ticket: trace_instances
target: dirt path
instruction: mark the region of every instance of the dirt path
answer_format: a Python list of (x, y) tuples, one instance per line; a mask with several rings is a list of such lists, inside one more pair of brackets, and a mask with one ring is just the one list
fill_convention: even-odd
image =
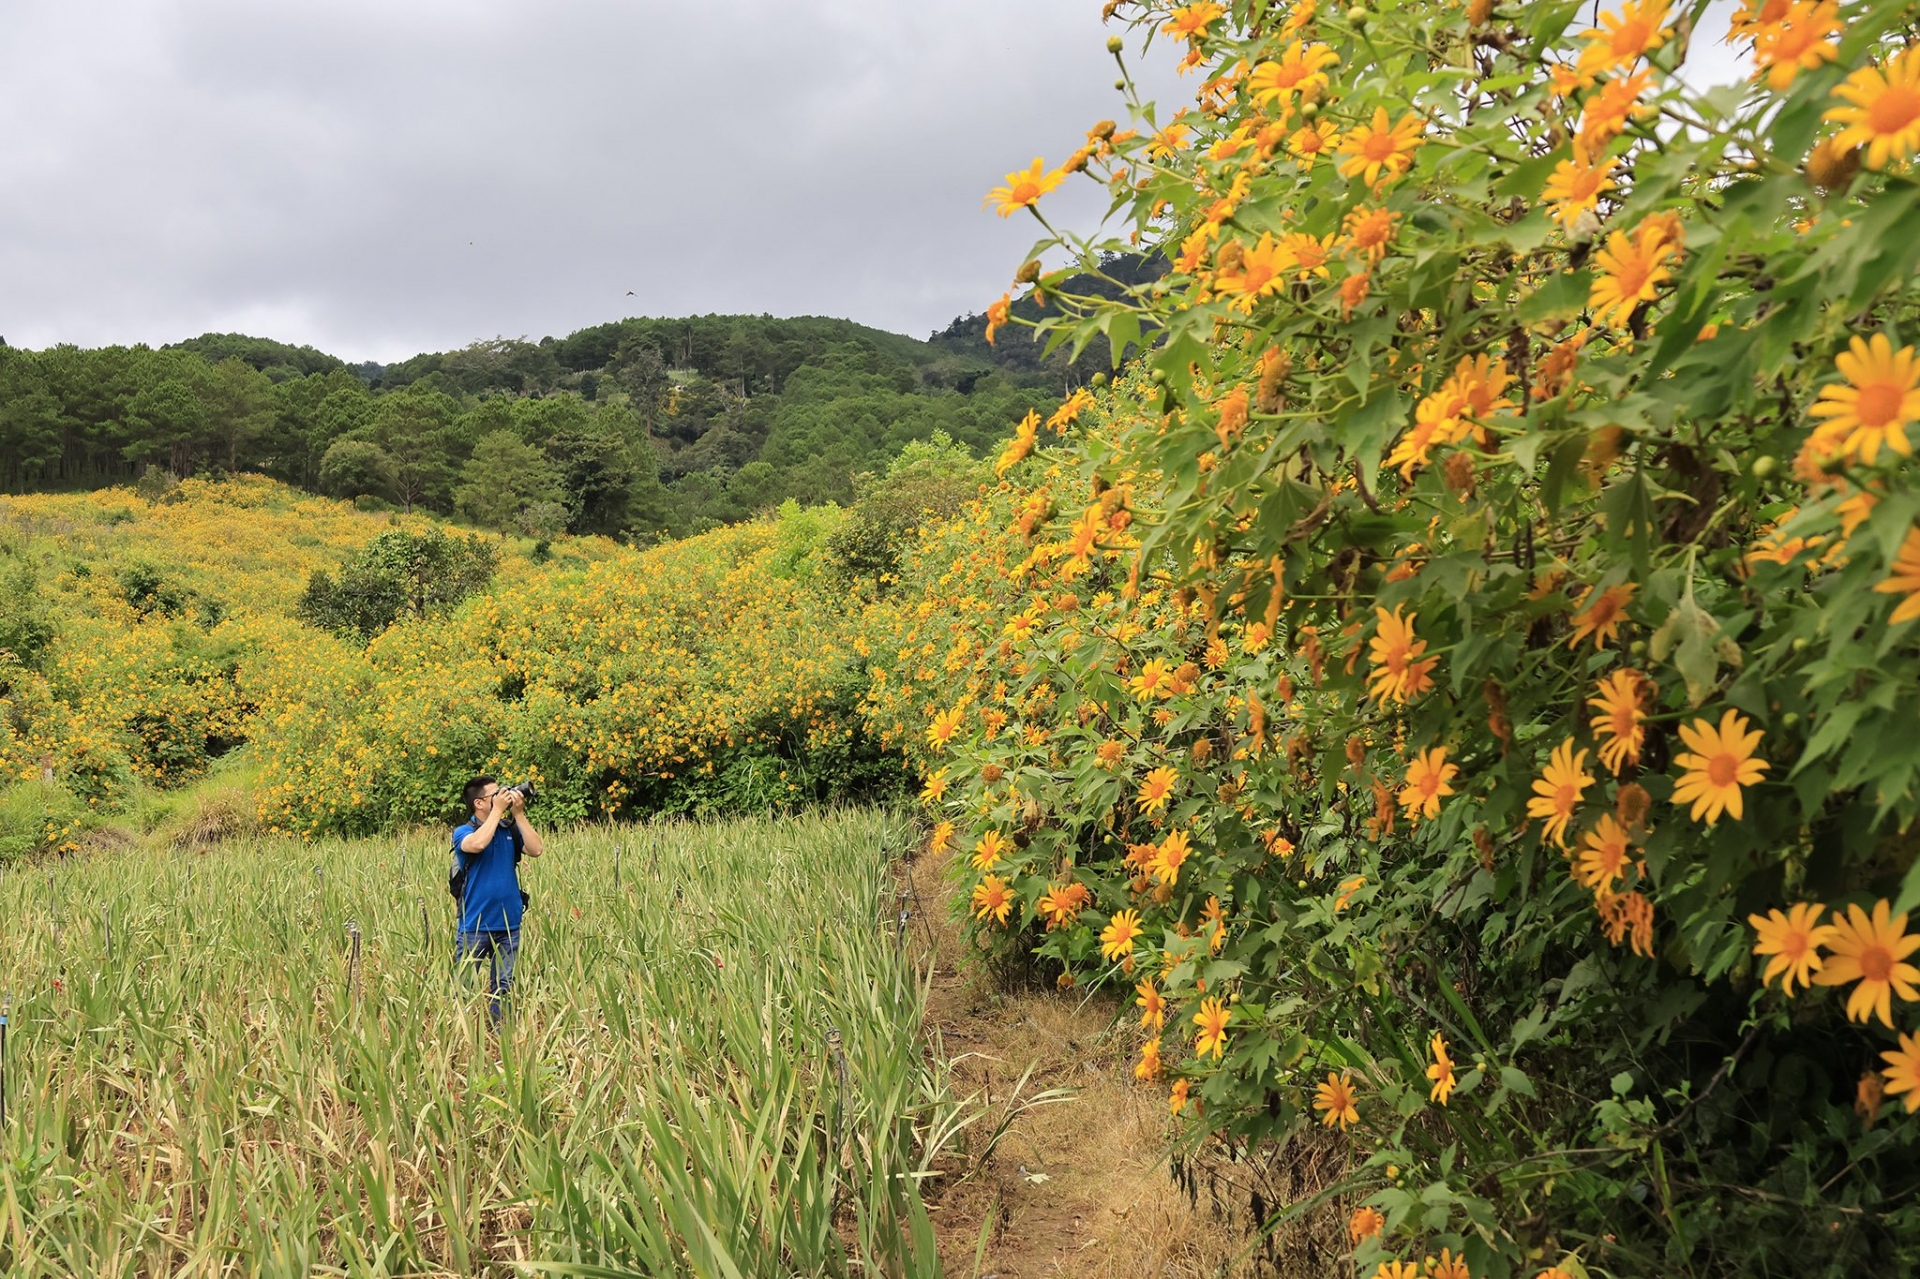
[[(1222, 1269), (1247, 1242), (1246, 1224), (1216, 1214), (1205, 1191), (1193, 1198), (1175, 1182), (1167, 1154), (1173, 1130), (1164, 1084), (1140, 1084), (1132, 1077), (1139, 1039), (1136, 1013), (1116, 995), (1054, 990), (999, 991), (977, 955), (969, 955), (948, 906), (952, 889), (943, 861), (922, 857), (911, 870), (925, 909), (913, 929), (916, 949), (935, 966), (926, 1031), (952, 1065), (954, 1090), (961, 1096), (977, 1092), (988, 1102), (989, 1115), (974, 1125), (948, 1175), (928, 1190), (946, 1272), (955, 1279), (1037, 1279), (1041, 1276), (1190, 1279), (1276, 1273), (1271, 1267)], [(1020, 1103), (1048, 1089), (1072, 1088), (1072, 1099), (1023, 1109)], [(1004, 1134), (983, 1159), (979, 1154), (1001, 1116), (1011, 1116)]]

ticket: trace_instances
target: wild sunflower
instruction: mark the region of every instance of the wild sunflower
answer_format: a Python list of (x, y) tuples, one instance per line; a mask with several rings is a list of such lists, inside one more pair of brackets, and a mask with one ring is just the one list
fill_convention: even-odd
[(1889, 1095), (1906, 1094), (1904, 1100), (1906, 1110), (1910, 1113), (1920, 1108), (1920, 1036), (1902, 1033), (1899, 1038), (1899, 1049), (1883, 1051), (1881, 1055), (1888, 1064), (1881, 1072), (1885, 1079), (1884, 1092)]
[(1202, 1057), (1210, 1055), (1217, 1059), (1221, 1058), (1227, 1039), (1226, 1028), (1231, 1017), (1231, 1010), (1218, 997), (1211, 997), (1203, 1000), (1198, 1011), (1192, 1019), (1198, 1030), (1195, 1042), (1195, 1054)]
[(1386, 1225), (1384, 1215), (1376, 1208), (1370, 1205), (1363, 1205), (1351, 1214), (1348, 1225), (1350, 1239), (1356, 1243), (1379, 1235)]
[(1789, 89), (1801, 70), (1812, 70), (1837, 57), (1837, 42), (1829, 37), (1837, 37), (1841, 31), (1837, 0), (1796, 0), (1779, 20), (1765, 24), (1754, 36), (1755, 79), (1765, 75), (1768, 87), (1777, 93)]
[(1005, 174), (1006, 186), (993, 188), (985, 197), (983, 204), (997, 204), (996, 213), (1004, 218), (1021, 208), (1033, 206), (1045, 194), (1056, 188), (1064, 180), (1064, 174), (1058, 171), (1046, 172), (1043, 158), (1035, 157), (1028, 169)]
[(1188, 1101), (1190, 1086), (1190, 1081), (1183, 1078), (1175, 1081), (1169, 1092), (1169, 1114), (1178, 1115), (1186, 1106)]
[(937, 749), (944, 749), (960, 728), (964, 714), (963, 706), (957, 706), (937, 713), (933, 717), (927, 733), (928, 743)]
[(1624, 325), (1639, 305), (1659, 298), (1659, 286), (1672, 276), (1669, 260), (1677, 257), (1677, 247), (1665, 236), (1663, 227), (1643, 225), (1631, 234), (1617, 230), (1609, 235), (1606, 247), (1594, 256), (1599, 273), (1591, 286), (1589, 302), (1598, 323), (1615, 328)]
[(1429, 1046), (1435, 1061), (1426, 1069), (1426, 1077), (1433, 1081), (1429, 1099), (1446, 1106), (1456, 1084), (1454, 1065), (1448, 1053), (1448, 1047), (1441, 1033), (1436, 1031)]
[(1173, 830), (1157, 846), (1149, 868), (1156, 879), (1169, 887), (1177, 884), (1180, 869), (1191, 851), (1189, 836), (1185, 830)]
[[(1384, 257), (1393, 238), (1400, 215), (1387, 209), (1362, 206), (1348, 212), (1343, 221), (1343, 243), (1357, 256), (1369, 263), (1377, 263)], [(1361, 296), (1353, 301), (1362, 300), (1366, 294), (1362, 291)]]
[(1433, 747), (1418, 753), (1408, 766), (1404, 785), (1398, 797), (1402, 809), (1410, 818), (1417, 814), (1430, 818), (1437, 817), (1442, 799), (1455, 793), (1449, 782), (1459, 771), (1457, 766), (1446, 761), (1446, 747)]
[(1215, 278), (1219, 292), (1239, 295), (1235, 304), (1243, 311), (1249, 311), (1260, 298), (1280, 292), (1288, 282), (1294, 264), (1290, 251), (1270, 233), (1265, 233), (1255, 246), (1242, 248), (1232, 269), (1223, 266)]
[(1178, 773), (1170, 767), (1163, 766), (1152, 770), (1147, 774), (1136, 801), (1137, 807), (1143, 812), (1152, 813), (1164, 810), (1178, 781)]
[(1601, 817), (1595, 828), (1582, 836), (1582, 847), (1573, 869), (1574, 878), (1583, 886), (1599, 895), (1611, 893), (1614, 882), (1624, 876), (1631, 860), (1628, 834), (1611, 813)]
[(1248, 75), (1247, 86), (1257, 106), (1263, 107), (1277, 98), (1284, 104), (1296, 95), (1311, 96), (1331, 83), (1325, 69), (1338, 64), (1339, 56), (1324, 44), (1307, 44), (1295, 39), (1276, 61), (1265, 61), (1256, 65)]
[(1170, 685), (1172, 669), (1167, 661), (1156, 658), (1148, 661), (1142, 669), (1140, 674), (1129, 681), (1129, 688), (1139, 700), (1146, 701), (1171, 695)]
[(1651, 681), (1637, 671), (1621, 668), (1601, 680), (1597, 687), (1597, 694), (1586, 703), (1596, 711), (1589, 722), (1597, 740), (1600, 760), (1617, 776), (1626, 763), (1637, 763), (1645, 738), (1645, 702), (1653, 688)]
[(1835, 365), (1845, 382), (1825, 385), (1808, 414), (1828, 420), (1818, 429), (1826, 440), (1838, 442), (1838, 451), (1871, 466), (1883, 446), (1903, 456), (1912, 456), (1913, 448), (1905, 429), (1920, 419), (1920, 363), (1910, 345), (1895, 352), (1885, 333), (1875, 333), (1870, 340), (1854, 336), (1847, 351), (1836, 356)]
[(1419, 1266), (1411, 1261), (1403, 1262), (1397, 1259), (1390, 1259), (1379, 1264), (1371, 1279), (1420, 1279)]
[(1370, 692), (1381, 700), (1404, 704), (1433, 686), (1430, 673), (1439, 663), (1438, 657), (1421, 659), (1428, 645), (1415, 635), (1414, 624), (1417, 614), (1402, 616), (1400, 605), (1390, 613), (1376, 605), (1377, 625), (1376, 634), (1370, 642), (1370, 658), (1374, 668), (1369, 675)]
[(1143, 934), (1139, 913), (1134, 910), (1122, 910), (1113, 916), (1100, 935), (1103, 957), (1111, 963), (1134, 951), (1135, 940)]
[(1684, 770), (1671, 797), (1674, 804), (1692, 803), (1690, 818), (1714, 825), (1723, 812), (1738, 820), (1744, 816), (1743, 786), (1757, 785), (1771, 765), (1753, 754), (1763, 735), (1763, 730), (1747, 731), (1748, 720), (1729, 708), (1717, 728), (1703, 717), (1678, 729), (1689, 750), (1676, 756), (1675, 762)]
[(1575, 751), (1573, 738), (1569, 737), (1553, 751), (1543, 775), (1532, 783), (1534, 797), (1528, 800), (1528, 816), (1544, 818), (1543, 838), (1551, 839), (1561, 848), (1566, 848), (1565, 830), (1580, 802), (1585, 789), (1593, 783), (1594, 778), (1583, 770), (1588, 751)]
[(1893, 1026), (1890, 1009), (1893, 994), (1905, 1002), (1919, 999), (1920, 970), (1904, 960), (1920, 946), (1920, 935), (1906, 935), (1907, 914), (1892, 916), (1889, 903), (1883, 899), (1877, 901), (1870, 915), (1857, 904), (1849, 905), (1846, 918), (1835, 917), (1832, 926), (1835, 934), (1827, 944), (1829, 953), (1813, 977), (1813, 983), (1829, 987), (1858, 982), (1847, 1000), (1848, 1019), (1866, 1023), (1875, 1014), (1889, 1027)]
[(1348, 1077), (1329, 1072), (1326, 1081), (1317, 1086), (1313, 1107), (1322, 1112), (1322, 1123), (1330, 1128), (1336, 1125), (1345, 1130), (1358, 1121), (1355, 1088)]
[(1051, 885), (1036, 904), (1037, 913), (1045, 922), (1048, 931), (1069, 927), (1075, 922), (1080, 912), (1091, 900), (1091, 892), (1084, 884), (1074, 882), (1063, 885)]
[(1136, 984), (1137, 998), (1135, 1002), (1142, 1009), (1141, 1024), (1145, 1029), (1157, 1031), (1164, 1025), (1166, 1001), (1150, 978)]
[(1752, 953), (1771, 957), (1762, 975), (1763, 984), (1770, 984), (1775, 976), (1782, 976), (1781, 992), (1790, 997), (1797, 982), (1803, 989), (1811, 985), (1811, 977), (1824, 967), (1819, 948), (1831, 943), (1836, 934), (1835, 927), (1817, 922), (1825, 907), (1819, 904), (1800, 903), (1794, 905), (1784, 914), (1777, 908), (1770, 910), (1766, 917), (1750, 913), (1748, 921), (1758, 936)]
[(1577, 611), (1572, 620), (1573, 633), (1569, 640), (1568, 647), (1576, 647), (1585, 639), (1591, 637), (1596, 649), (1616, 638), (1620, 626), (1626, 619), (1626, 608), (1638, 589), (1635, 583), (1620, 583), (1597, 592), (1589, 586), (1575, 606)]
[(1835, 140), (1836, 147), (1867, 147), (1866, 165), (1879, 171), (1914, 154), (1920, 147), (1920, 45), (1911, 45), (1881, 66), (1872, 66), (1856, 70), (1834, 89), (1834, 96), (1845, 100), (1852, 105), (1830, 109), (1824, 117), (1844, 126)]
[(1425, 1279), (1473, 1279), (1463, 1256), (1456, 1257), (1449, 1249), (1444, 1248), (1438, 1258), (1430, 1256), (1425, 1259), (1426, 1271)]
[(1598, 26), (1581, 34), (1591, 43), (1582, 53), (1580, 63), (1582, 69), (1591, 72), (1602, 72), (1629, 65), (1658, 48), (1672, 35), (1672, 27), (1663, 25), (1669, 18), (1670, 0), (1638, 0), (1622, 5), (1619, 12), (1602, 12)]
[(1584, 212), (1596, 208), (1600, 197), (1615, 186), (1610, 176), (1619, 162), (1616, 158), (1601, 157), (1597, 160), (1590, 159), (1585, 149), (1576, 145), (1571, 159), (1559, 161), (1542, 192), (1542, 198), (1551, 204), (1551, 216), (1565, 228), (1570, 228)]
[(1889, 619), (1889, 624), (1898, 624), (1920, 617), (1920, 528), (1909, 529), (1891, 567), (1889, 577), (1873, 586), (1874, 593), (1891, 594), (1904, 594), (1907, 598), (1896, 607)]
[(1323, 122), (1311, 122), (1296, 130), (1287, 140), (1286, 146), (1303, 171), (1310, 171), (1318, 157), (1331, 151), (1338, 145), (1339, 135), (1331, 124)]
[(974, 869), (985, 870), (994, 866), (1007, 847), (1006, 838), (997, 829), (989, 829), (979, 837), (972, 859)]
[(997, 924), (1004, 926), (1015, 900), (1015, 896), (1006, 880), (989, 873), (973, 890), (972, 903), (975, 919), (991, 919)]
[(1389, 180), (1400, 177), (1411, 167), (1413, 153), (1422, 143), (1421, 135), (1427, 122), (1416, 114), (1408, 113), (1391, 126), (1385, 107), (1376, 107), (1372, 122), (1350, 131), (1340, 145), (1340, 153), (1348, 157), (1340, 166), (1340, 175), (1350, 178), (1358, 176), (1371, 185), (1383, 171)]
[(1158, 1078), (1161, 1072), (1161, 1050), (1159, 1038), (1155, 1037), (1148, 1040), (1143, 1046), (1140, 1060), (1134, 1071), (1135, 1078), (1148, 1083)]

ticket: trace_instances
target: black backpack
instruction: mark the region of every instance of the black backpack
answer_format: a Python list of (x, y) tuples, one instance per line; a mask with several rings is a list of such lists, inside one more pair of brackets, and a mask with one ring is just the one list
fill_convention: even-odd
[[(480, 854), (464, 854), (455, 842), (452, 855), (452, 863), (448, 877), (448, 892), (464, 908), (465, 892), (471, 863), (468, 859)], [(524, 851), (524, 842), (516, 825), (508, 829), (513, 848), (513, 854), (516, 871)], [(523, 907), (530, 903), (530, 895), (523, 888), (521, 895)]]

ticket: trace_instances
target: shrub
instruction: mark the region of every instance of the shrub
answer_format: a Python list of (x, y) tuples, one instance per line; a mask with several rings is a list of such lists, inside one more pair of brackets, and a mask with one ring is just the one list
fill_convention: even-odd
[[(1673, 73), (1706, 6), (1637, 2), (1578, 32), (1575, 5), (1478, 3), (1134, 8), (1204, 67), (1197, 111), (1097, 127), (1058, 173), (1014, 174), (995, 197), (1015, 213), (1076, 171), (1106, 181), (1135, 238), (1174, 263), (1158, 284), (1080, 297), (1058, 272), (1030, 271), (1052, 341), (1148, 350), (1118, 390), (1068, 402), (1051, 448), (1030, 418), (998, 464), (1010, 482), (911, 557), (900, 610), (877, 649), (868, 713), (884, 739), (914, 747), (943, 839), (962, 842), (976, 929), (1001, 948), (1037, 947), (1076, 979), (1136, 989), (1144, 1017), (1141, 1078), (1165, 1078), (1191, 1138), (1258, 1145), (1321, 1123), (1349, 1133), (1359, 1271), (1464, 1257), (1473, 1274), (1848, 1273), (1920, 1257), (1916, 986), (1894, 979), (1917, 902), (1920, 506), (1906, 433), (1920, 423), (1918, 187), (1910, 179), (1920, 58), (1895, 4), (1746, 6), (1735, 36), (1770, 62), (1752, 85), (1697, 91)], [(1042, 240), (1082, 263), (1125, 243), (1060, 234)]]

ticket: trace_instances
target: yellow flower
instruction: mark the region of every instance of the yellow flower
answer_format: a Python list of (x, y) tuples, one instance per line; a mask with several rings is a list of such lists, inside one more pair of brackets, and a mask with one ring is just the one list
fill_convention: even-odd
[(1565, 228), (1570, 228), (1583, 212), (1597, 207), (1600, 196), (1615, 186), (1610, 177), (1618, 162), (1616, 158), (1604, 158), (1599, 162), (1590, 161), (1584, 148), (1576, 144), (1572, 159), (1559, 161), (1543, 189), (1542, 198), (1552, 204), (1551, 216)]
[(1187, 1103), (1190, 1087), (1190, 1081), (1183, 1078), (1175, 1081), (1170, 1090), (1169, 1097), (1169, 1114), (1178, 1115), (1184, 1109)]
[(1196, 1056), (1213, 1056), (1216, 1060), (1221, 1057), (1227, 1040), (1226, 1029), (1232, 1012), (1217, 996), (1203, 1000), (1192, 1020), (1199, 1029), (1195, 1043)]
[(1651, 219), (1631, 234), (1617, 230), (1608, 236), (1607, 247), (1594, 256), (1600, 273), (1591, 286), (1589, 302), (1598, 323), (1616, 327), (1624, 324), (1639, 304), (1657, 299), (1660, 285), (1671, 277), (1668, 259), (1677, 258), (1678, 248), (1667, 238), (1665, 224), (1651, 224)]
[(1348, 212), (1343, 221), (1343, 243), (1358, 256), (1371, 263), (1380, 261), (1385, 255), (1393, 237), (1400, 215), (1387, 209), (1362, 206)]
[(1890, 1064), (1880, 1072), (1886, 1079), (1885, 1093), (1891, 1095), (1905, 1093), (1905, 1106), (1909, 1114), (1920, 1108), (1920, 1036), (1902, 1033), (1899, 1038), (1899, 1049), (1883, 1051), (1881, 1056)]
[(1156, 658), (1148, 661), (1139, 675), (1130, 681), (1128, 687), (1140, 701), (1149, 701), (1156, 697), (1165, 697), (1171, 694), (1172, 669), (1165, 660)]
[(1002, 476), (1015, 465), (1029, 456), (1036, 445), (1040, 421), (1037, 411), (1030, 410), (1016, 426), (1016, 434), (995, 462), (995, 476)]
[(1341, 883), (1335, 905), (1336, 912), (1346, 909), (1353, 895), (1367, 883), (1366, 876), (1354, 876)]
[(1337, 1075), (1330, 1072), (1325, 1081), (1317, 1086), (1313, 1107), (1322, 1112), (1322, 1123), (1329, 1128), (1338, 1124), (1344, 1131), (1358, 1120), (1355, 1091), (1351, 1082), (1345, 1075)]
[(1410, 818), (1417, 814), (1430, 818), (1437, 817), (1442, 799), (1455, 793), (1449, 782), (1459, 771), (1457, 766), (1446, 761), (1446, 748), (1436, 747), (1420, 752), (1410, 763), (1406, 773), (1405, 784), (1398, 797), (1402, 809)]
[(1336, 147), (1338, 143), (1338, 133), (1329, 122), (1307, 123), (1287, 138), (1287, 149), (1297, 160), (1302, 170), (1311, 171), (1317, 157)]
[(1444, 1248), (1438, 1259), (1428, 1256), (1425, 1261), (1427, 1270), (1426, 1279), (1472, 1279), (1471, 1273), (1463, 1257), (1457, 1257), (1448, 1249)]
[(1136, 802), (1142, 812), (1151, 813), (1160, 811), (1166, 807), (1178, 780), (1178, 773), (1170, 767), (1161, 767), (1148, 772)]
[(1432, 687), (1431, 673), (1440, 660), (1436, 657), (1420, 659), (1427, 647), (1426, 641), (1416, 638), (1413, 625), (1418, 615), (1401, 616), (1401, 606), (1396, 606), (1391, 614), (1376, 605), (1377, 632), (1370, 642), (1370, 658), (1373, 668), (1368, 678), (1371, 693), (1382, 700), (1404, 704)]
[(955, 833), (955, 827), (953, 822), (943, 820), (936, 825), (930, 837), (928, 853), (936, 855), (945, 850)]
[(1770, 765), (1752, 754), (1764, 733), (1761, 729), (1747, 733), (1748, 720), (1729, 708), (1717, 728), (1703, 717), (1678, 729), (1689, 751), (1677, 755), (1675, 762), (1685, 771), (1676, 785), (1671, 799), (1675, 804), (1692, 803), (1690, 817), (1713, 825), (1724, 811), (1737, 820), (1744, 816), (1742, 787), (1756, 785)]
[(1143, 935), (1138, 912), (1133, 910), (1122, 910), (1113, 916), (1100, 935), (1103, 957), (1111, 963), (1134, 951), (1135, 939)]
[(1833, 938), (1826, 943), (1830, 952), (1813, 976), (1814, 985), (1835, 986), (1857, 981), (1858, 985), (1848, 996), (1847, 1013), (1850, 1020), (1865, 1022), (1875, 1013), (1890, 1029), (1894, 1025), (1890, 1013), (1891, 996), (1897, 994), (1903, 1002), (1920, 999), (1915, 983), (1920, 981), (1920, 970), (1903, 961), (1920, 945), (1920, 935), (1906, 936), (1907, 914), (1890, 917), (1890, 904), (1884, 898), (1875, 903), (1871, 916), (1856, 904), (1848, 906), (1847, 917), (1833, 919)]
[(1596, 713), (1591, 717), (1590, 726), (1599, 742), (1599, 755), (1602, 762), (1617, 776), (1626, 763), (1637, 763), (1645, 737), (1644, 721), (1647, 716), (1643, 705), (1655, 687), (1642, 673), (1629, 669), (1620, 669), (1602, 679), (1597, 687), (1597, 695), (1586, 702)]
[(990, 829), (983, 834), (977, 842), (971, 865), (976, 869), (984, 870), (993, 867), (1006, 847), (1005, 837), (997, 830)]
[(1136, 984), (1137, 997), (1136, 1004), (1142, 1009), (1141, 1024), (1145, 1029), (1158, 1031), (1164, 1024), (1166, 1001), (1152, 980), (1145, 980)]
[(946, 791), (948, 768), (943, 767), (927, 777), (919, 798), (925, 803), (932, 804), (941, 799)]
[(1403, 1262), (1395, 1259), (1380, 1262), (1371, 1279), (1420, 1279), (1418, 1265), (1413, 1262)]
[(1049, 931), (1067, 927), (1074, 923), (1079, 913), (1091, 899), (1091, 891), (1083, 884), (1074, 882), (1069, 884), (1049, 887), (1036, 904), (1036, 909)]
[(1356, 1243), (1379, 1235), (1386, 1225), (1384, 1215), (1371, 1205), (1364, 1205), (1354, 1211), (1349, 1220), (1348, 1227), (1350, 1239)]
[(1223, 6), (1210, 0), (1176, 7), (1160, 30), (1164, 33), (1184, 39), (1191, 43), (1204, 36), (1210, 24), (1226, 12)]
[(1135, 1078), (1144, 1082), (1149, 1082), (1158, 1078), (1161, 1072), (1160, 1042), (1158, 1038), (1151, 1038), (1142, 1047), (1141, 1058), (1134, 1071)]
[(960, 727), (964, 712), (961, 706), (957, 705), (949, 710), (938, 712), (933, 718), (927, 733), (928, 742), (936, 749), (944, 749)]
[(1253, 247), (1245, 248), (1231, 241), (1228, 248), (1239, 248), (1238, 263), (1231, 271), (1224, 265), (1217, 276), (1218, 289), (1223, 293), (1241, 294), (1237, 304), (1241, 310), (1249, 310), (1259, 298), (1279, 292), (1284, 288), (1294, 265), (1291, 253), (1268, 232)]
[(1875, 333), (1870, 340), (1852, 337), (1849, 350), (1836, 356), (1836, 367), (1846, 383), (1824, 386), (1809, 415), (1828, 419), (1817, 431), (1838, 444), (1839, 452), (1872, 465), (1882, 445), (1903, 456), (1911, 456), (1913, 449), (1904, 428), (1920, 419), (1920, 360), (1916, 360), (1912, 345), (1895, 352), (1886, 334)]
[(1611, 894), (1614, 881), (1624, 876), (1630, 860), (1629, 839), (1626, 831), (1611, 813), (1602, 816), (1595, 829), (1584, 834), (1578, 860), (1573, 869), (1575, 880), (1598, 895)]
[(1839, 35), (1838, 0), (1797, 0), (1780, 20), (1767, 24), (1754, 37), (1754, 59), (1757, 79), (1764, 74), (1769, 88), (1777, 92), (1788, 90), (1801, 70), (1812, 70), (1837, 57), (1837, 45), (1827, 37)]
[(998, 204), (996, 211), (1003, 219), (1022, 207), (1031, 207), (1045, 194), (1056, 188), (1065, 176), (1059, 172), (1046, 172), (1043, 159), (1036, 156), (1027, 170), (1011, 172), (1005, 175), (1007, 185), (993, 188), (984, 199), (983, 204)]
[(1638, 0), (1622, 5), (1619, 12), (1602, 12), (1599, 26), (1581, 34), (1590, 42), (1580, 57), (1581, 69), (1590, 73), (1606, 71), (1627, 66), (1656, 49), (1672, 34), (1672, 28), (1664, 25), (1669, 15), (1670, 0)]
[(1183, 830), (1174, 830), (1167, 835), (1157, 847), (1149, 868), (1156, 879), (1171, 887), (1177, 883), (1180, 869), (1190, 852), (1189, 835)]
[(1910, 45), (1882, 67), (1869, 67), (1854, 71), (1833, 93), (1853, 105), (1829, 109), (1824, 118), (1844, 125), (1833, 144), (1842, 149), (1867, 146), (1866, 164), (1877, 171), (1911, 156), (1920, 146), (1920, 45)]
[(1891, 594), (1903, 594), (1907, 596), (1895, 609), (1889, 619), (1889, 624), (1897, 624), (1920, 617), (1920, 528), (1909, 529), (1891, 567), (1889, 577), (1873, 586), (1874, 593)]
[(1306, 45), (1295, 39), (1277, 60), (1258, 63), (1249, 75), (1247, 84), (1256, 105), (1262, 107), (1277, 98), (1285, 102), (1297, 94), (1309, 97), (1330, 83), (1324, 69), (1338, 64), (1339, 56), (1324, 44)]
[(1585, 591), (1576, 606), (1578, 611), (1572, 621), (1573, 631), (1568, 646), (1575, 647), (1591, 635), (1596, 649), (1616, 638), (1619, 627), (1626, 618), (1625, 609), (1638, 588), (1635, 584), (1626, 583), (1609, 587), (1597, 594), (1591, 586)]
[(1413, 152), (1424, 142), (1420, 135), (1427, 122), (1416, 114), (1408, 113), (1390, 127), (1388, 114), (1384, 107), (1376, 107), (1372, 122), (1350, 131), (1340, 145), (1340, 153), (1349, 157), (1340, 167), (1341, 175), (1349, 178), (1359, 176), (1372, 184), (1384, 169), (1388, 179), (1398, 178), (1410, 169)]
[(1748, 920), (1758, 936), (1752, 953), (1771, 957), (1762, 977), (1763, 984), (1770, 984), (1775, 976), (1783, 976), (1781, 992), (1792, 996), (1796, 981), (1803, 989), (1811, 984), (1811, 975), (1822, 970), (1823, 962), (1819, 949), (1830, 944), (1836, 933), (1835, 927), (1816, 923), (1826, 907), (1818, 904), (1798, 903), (1785, 914), (1775, 908), (1765, 917), (1750, 913)]
[(1588, 751), (1575, 752), (1573, 739), (1569, 737), (1553, 751), (1543, 776), (1532, 783), (1534, 795), (1528, 802), (1528, 816), (1546, 819), (1542, 837), (1551, 839), (1561, 848), (1566, 848), (1565, 829), (1579, 804), (1585, 789), (1595, 779), (1583, 770)]
[(1434, 1082), (1430, 1094), (1430, 1099), (1446, 1106), (1456, 1083), (1454, 1066), (1449, 1055), (1447, 1045), (1441, 1033), (1436, 1031), (1429, 1046), (1435, 1061), (1426, 1069), (1426, 1077)]
[(1015, 899), (1014, 895), (1007, 881), (997, 876), (989, 874), (974, 888), (971, 900), (975, 919), (991, 919), (997, 924), (1004, 926)]

